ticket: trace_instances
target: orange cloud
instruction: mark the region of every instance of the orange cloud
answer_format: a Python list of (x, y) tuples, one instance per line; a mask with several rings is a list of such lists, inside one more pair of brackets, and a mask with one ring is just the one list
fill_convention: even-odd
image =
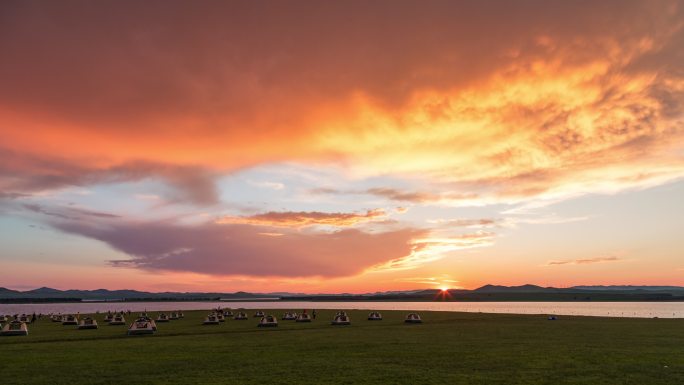
[(611, 192), (659, 184), (684, 176), (683, 142), (684, 76), (681, 72), (684, 6), (677, 2), (602, 2), (591, 7), (569, 2), (524, 3), (496, 2), (487, 4), (442, 2), (420, 7), (410, 3), (303, 3), (283, 5), (204, 3), (194, 6), (180, 2), (164, 3), (163, 11), (153, 2), (104, 3), (97, 6), (4, 4), (0, 70), (0, 117), (4, 148), (20, 157), (44, 160), (40, 166), (4, 163), (0, 183), (3, 194), (27, 193), (32, 190), (111, 182), (128, 178), (156, 177), (176, 187), (170, 200), (214, 204), (218, 196), (211, 180), (216, 175), (260, 164), (287, 161), (343, 164), (355, 176), (390, 175), (427, 181), (431, 192), (402, 192), (380, 187), (367, 192), (393, 200), (418, 203), (471, 204), (573, 196), (588, 192)]
[(248, 216), (225, 216), (217, 220), (216, 223), (221, 224), (245, 224), (265, 226), (288, 227), (302, 227), (316, 225), (320, 225), (340, 227), (347, 227), (386, 216), (384, 210), (378, 209), (370, 210), (363, 214), (357, 213), (336, 213), (314, 212), (270, 212)]

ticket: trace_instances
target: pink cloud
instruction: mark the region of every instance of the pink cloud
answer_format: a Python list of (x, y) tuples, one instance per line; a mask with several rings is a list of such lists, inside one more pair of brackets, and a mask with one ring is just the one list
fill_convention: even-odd
[(200, 205), (210, 205), (218, 202), (218, 193), (214, 181), (215, 173), (203, 167), (166, 164), (143, 161), (129, 161), (124, 163), (111, 165), (101, 165), (76, 161), (48, 155), (36, 156), (14, 152), (0, 147), (0, 156), (3, 160), (0, 164), (0, 197), (20, 197), (35, 193), (69, 187), (137, 181), (149, 178), (161, 180), (172, 188), (167, 194), (166, 199), (173, 202), (188, 202)]
[(372, 266), (411, 254), (412, 249), (411, 240), (426, 235), (424, 230), (406, 229), (381, 233), (370, 233), (355, 229), (340, 230), (331, 233), (315, 232), (280, 232), (278, 236), (266, 236), (273, 234), (264, 227), (241, 224), (215, 224), (211, 223), (195, 226), (184, 226), (161, 222), (139, 223), (119, 220), (97, 223), (90, 221), (56, 221), (51, 224), (62, 231), (102, 241), (117, 250), (130, 255), (131, 259), (111, 262), (116, 266), (127, 266), (141, 269), (191, 272), (218, 275), (234, 275), (299, 277), (310, 276), (337, 277), (354, 275)]

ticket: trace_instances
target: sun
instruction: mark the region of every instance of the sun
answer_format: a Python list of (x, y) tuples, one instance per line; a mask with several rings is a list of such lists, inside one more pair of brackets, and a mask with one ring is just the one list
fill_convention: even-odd
[(435, 296), (435, 300), (442, 300), (442, 301), (446, 300), (450, 300), (452, 299), (452, 295), (449, 291), (449, 287), (447, 286), (439, 286), (439, 290), (436, 294)]

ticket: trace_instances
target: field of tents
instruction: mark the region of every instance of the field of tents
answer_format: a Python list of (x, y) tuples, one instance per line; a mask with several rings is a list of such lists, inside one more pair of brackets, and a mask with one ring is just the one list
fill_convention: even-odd
[[(0, 383), (50, 383), (54, 384), (99, 383), (141, 384), (236, 383), (282, 383), (284, 378), (311, 384), (335, 383), (498, 384), (532, 383), (653, 384), (684, 383), (684, 320), (580, 317), (560, 317), (553, 321), (542, 315), (505, 315), (445, 312), (420, 312), (423, 323), (405, 323), (407, 312), (382, 311), (382, 320), (368, 321), (369, 311), (347, 311), (350, 325), (331, 325), (337, 311), (319, 309), (315, 320), (303, 323), (281, 319), (284, 311), (270, 311), (278, 320), (277, 327), (259, 328), (253, 309), (244, 311), (251, 317), (241, 321), (229, 319), (214, 325), (203, 325), (210, 311), (186, 311), (183, 318), (158, 324), (155, 334), (128, 336), (126, 331), (137, 315), (126, 315), (128, 324), (111, 326), (104, 322), (104, 314), (87, 315), (99, 322), (99, 329), (78, 330), (78, 326), (63, 325), (46, 317), (28, 325), (29, 335), (0, 337)], [(149, 315), (153, 320), (159, 314), (151, 311)]]

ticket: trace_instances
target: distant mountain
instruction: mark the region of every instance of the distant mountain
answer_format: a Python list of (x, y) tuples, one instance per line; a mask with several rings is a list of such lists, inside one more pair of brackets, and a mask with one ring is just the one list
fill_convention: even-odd
[(489, 284), (473, 290), (476, 292), (493, 293), (508, 292), (526, 293), (543, 292), (552, 291), (556, 291), (559, 289), (553, 288), (546, 288), (534, 285), (528, 284), (520, 286), (505, 286), (493, 285)]
[(438, 289), (427, 289), (379, 292), (362, 294), (339, 293), (335, 294), (308, 294), (283, 292), (261, 293), (238, 292), (232, 293), (170, 292), (157, 293), (132, 290), (109, 290), (105, 289), (87, 290), (60, 290), (46, 287), (25, 291), (18, 291), (0, 287), (0, 302), (39, 302), (125, 300), (129, 301), (212, 300), (210, 301), (237, 299), (253, 300), (266, 299), (275, 299), (295, 301), (383, 301), (433, 301), (437, 300), (472, 301), (684, 301), (684, 287), (674, 286), (634, 286), (626, 285), (604, 286), (578, 286), (566, 288), (540, 287), (536, 285), (506, 286), (489, 284), (473, 290), (450, 289), (447, 294)]
[(678, 286), (645, 286), (623, 285), (612, 285), (608, 286), (600, 285), (595, 285), (591, 286), (573, 286), (572, 289), (589, 290), (596, 290), (594, 291), (603, 290), (627, 291), (634, 290), (662, 291), (684, 291), (684, 287)]
[(109, 290), (105, 289), (87, 290), (60, 290), (46, 287), (42, 287), (37, 289), (25, 291), (17, 291), (4, 288), (0, 288), (0, 299), (44, 299), (48, 298), (55, 299), (66, 298), (73, 299), (96, 300), (116, 300), (129, 299), (133, 300), (150, 299), (181, 299), (185, 300), (194, 299), (205, 299), (217, 300), (223, 298), (227, 299), (232, 298), (253, 298), (273, 296), (274, 295), (256, 294), (243, 292), (231, 293), (190, 293), (166, 292), (156, 293), (132, 290)]
[(20, 296), (22, 293), (18, 291), (13, 290), (2, 287), (0, 287), (0, 297), (9, 298), (13, 298), (16, 296)]
[(489, 284), (473, 290), (473, 292), (488, 293), (573, 293), (589, 291), (598, 292), (610, 291), (619, 292), (634, 292), (639, 291), (662, 292), (684, 292), (684, 287), (676, 286), (644, 286), (622, 285), (616, 285), (608, 286), (598, 285), (576, 286), (565, 288), (543, 287), (529, 284), (518, 286), (507, 286), (493, 285)]
[(55, 289), (46, 287), (42, 287), (40, 288), (24, 292), (25, 294), (47, 296), (54, 295), (58, 295), (62, 293), (62, 291)]

